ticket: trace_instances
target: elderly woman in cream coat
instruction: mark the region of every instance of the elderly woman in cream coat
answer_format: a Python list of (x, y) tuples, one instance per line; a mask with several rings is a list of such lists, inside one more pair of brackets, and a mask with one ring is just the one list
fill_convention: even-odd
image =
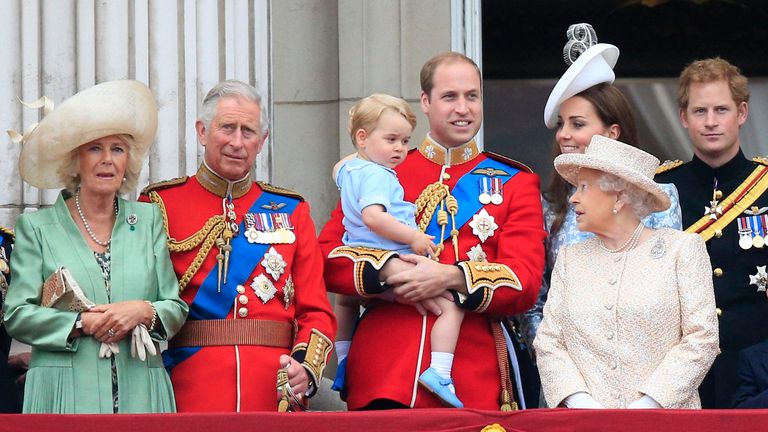
[(561, 249), (556, 262), (543, 320), (534, 343), (537, 354), (543, 392), (549, 406), (576, 408), (701, 408), (697, 389), (718, 352), (718, 332), (711, 269), (704, 242), (699, 236), (669, 229), (648, 230), (639, 220), (648, 213), (668, 208), (671, 202), (659, 185), (652, 181), (659, 160), (636, 148), (596, 134), (584, 154), (564, 154), (555, 158), (555, 169), (577, 189), (570, 201), (575, 208), (579, 230), (596, 233), (596, 237)]
[[(20, 174), (25, 181), (39, 188), (63, 188), (53, 207), (22, 215), (16, 225), (17, 237), (13, 256), (12, 281), (5, 303), (5, 322), (8, 332), (17, 339), (32, 346), (31, 364), (27, 375), (23, 410), (28, 413), (107, 413), (174, 412), (175, 404), (171, 383), (160, 356), (158, 343), (172, 337), (184, 323), (189, 308), (178, 296), (178, 283), (170, 261), (161, 213), (154, 205), (128, 201), (119, 197), (135, 187), (143, 161), (153, 141), (157, 123), (157, 109), (150, 89), (140, 82), (125, 80), (106, 82), (86, 89), (66, 100), (43, 119), (35, 129), (21, 138)], [(44, 282), (63, 265), (95, 306), (86, 310), (44, 307), (41, 301)]]

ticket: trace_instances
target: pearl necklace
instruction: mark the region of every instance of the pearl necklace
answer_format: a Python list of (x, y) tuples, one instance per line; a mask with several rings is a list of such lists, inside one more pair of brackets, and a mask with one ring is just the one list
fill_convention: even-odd
[(627, 251), (631, 250), (638, 244), (640, 236), (644, 228), (644, 225), (641, 221), (625, 244), (615, 249), (610, 249), (605, 246), (602, 239), (598, 238), (599, 246), (605, 251), (611, 253), (617, 253), (623, 250)]
[[(102, 241), (96, 238), (92, 230), (90, 225), (86, 219), (83, 212), (81, 207), (79, 198), (80, 190), (78, 189), (75, 195), (75, 204), (79, 217), (83, 224), (87, 232), (92, 240), (99, 245), (105, 247), (109, 246), (111, 242), (111, 238), (106, 241)], [(117, 217), (118, 211), (117, 199), (115, 199), (114, 204), (115, 214)]]

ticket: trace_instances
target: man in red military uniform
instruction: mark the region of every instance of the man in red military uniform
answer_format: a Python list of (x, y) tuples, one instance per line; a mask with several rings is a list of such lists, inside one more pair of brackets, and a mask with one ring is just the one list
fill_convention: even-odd
[(166, 366), (170, 368), (178, 411), (276, 411), (278, 407), (277, 376), (280, 368), (287, 372), (289, 404), (302, 403), (302, 399), (315, 393), (330, 351), (335, 330), (335, 320), (328, 301), (322, 276), (323, 262), (307, 203), (296, 193), (251, 180), (251, 168), (268, 134), (266, 116), (261, 97), (255, 88), (239, 81), (224, 81), (213, 88), (205, 98), (196, 126), (199, 140), (205, 148), (204, 162), (194, 176), (151, 185), (143, 191), (142, 198), (160, 206), (165, 217), (172, 261), (179, 280), (181, 298), (191, 306), (188, 321), (170, 343), (165, 355)]
[(392, 252), (343, 246), (340, 241), (344, 232), (341, 208), (335, 210), (320, 236), (321, 247), (326, 257), (325, 278), (329, 291), (371, 299), (356, 329), (347, 359), (346, 378), (347, 401), (350, 409), (367, 409), (409, 407), (439, 407), (439, 400), (418, 383), (418, 377), (430, 364), (430, 330), (435, 320), (434, 313), (420, 314), (425, 309), (435, 310), (434, 298), (448, 291), (459, 306), (469, 312), (465, 315), (456, 349), (452, 372), (457, 396), (470, 408), (487, 409), (514, 408), (504, 337), (499, 326), (499, 318), (521, 312), (531, 307), (536, 299), (544, 265), (543, 228), (538, 177), (523, 165), (496, 155), (480, 152), (473, 139), (482, 123), (482, 95), (480, 71), (472, 60), (458, 53), (445, 53), (428, 60), (421, 72), (421, 106), (429, 121), (430, 131), (423, 143), (412, 151), (396, 171), (405, 191), (405, 200), (416, 203), (418, 227), (435, 237), (435, 243), (443, 246), (437, 262), (415, 255), (398, 256)]

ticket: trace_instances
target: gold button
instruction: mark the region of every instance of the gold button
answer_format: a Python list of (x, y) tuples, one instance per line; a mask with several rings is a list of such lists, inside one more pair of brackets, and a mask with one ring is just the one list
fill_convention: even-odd
[(247, 317), (248, 313), (248, 309), (244, 307), (243, 307), (238, 310), (238, 315), (243, 318)]
[(242, 285), (237, 285), (237, 287), (236, 289), (239, 294), (244, 294), (245, 292), (245, 287)]
[(723, 270), (720, 268), (715, 268), (713, 271), (713, 275), (716, 277), (722, 277), (723, 275)]
[(717, 199), (721, 199), (723, 196), (723, 192), (720, 190), (715, 190), (715, 198)]
[(719, 229), (715, 231), (715, 237), (718, 238), (722, 237), (723, 233), (722, 234), (722, 230), (719, 230)]
[(721, 317), (723, 312), (722, 313), (722, 309), (718, 308), (716, 308), (716, 315), (719, 317)]

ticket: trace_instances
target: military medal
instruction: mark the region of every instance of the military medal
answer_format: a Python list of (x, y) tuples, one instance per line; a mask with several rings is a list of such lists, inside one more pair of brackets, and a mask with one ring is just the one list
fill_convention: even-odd
[(740, 248), (744, 250), (748, 250), (753, 247), (751, 232), (752, 234), (752, 230), (747, 217), (739, 217), (737, 220), (739, 239), (738, 243)]
[(722, 215), (723, 211), (723, 207), (719, 203), (719, 199), (722, 195), (722, 192), (717, 190), (718, 183), (716, 178), (714, 181), (712, 201), (710, 201), (710, 206), (705, 206), (705, 216), (708, 215), (710, 219), (715, 220)]
[(468, 257), (470, 261), (481, 262), (487, 262), (487, 255), (483, 250), (481, 244), (477, 244), (471, 248), (467, 253), (467, 257)]
[(481, 242), (485, 242), (488, 238), (493, 236), (495, 231), (498, 227), (494, 220), (493, 216), (489, 215), (487, 211), (483, 208), (478, 214), (473, 215), (473, 220), (468, 224), (473, 230), (473, 234), (479, 237)]
[(253, 281), (251, 285), (256, 295), (264, 303), (272, 299), (277, 291), (276, 287), (273, 284), (267, 277), (260, 273)]
[(768, 285), (768, 274), (766, 271), (766, 266), (757, 266), (756, 269), (757, 271), (755, 275), (750, 275), (750, 285), (757, 285), (757, 292), (765, 292), (768, 296), (768, 291), (765, 290)]
[(752, 243), (755, 248), (761, 248), (765, 245), (765, 241), (763, 227), (763, 221), (762, 217), (758, 216), (751, 216), (750, 218), (751, 226), (753, 234)]
[(246, 213), (244, 216), (245, 224), (247, 228), (245, 235), (247, 240), (252, 243), (265, 244), (290, 244), (294, 243), (296, 239), (295, 235), (292, 231), (294, 228), (290, 220), (290, 215), (286, 213)]
[(491, 203), (495, 205), (499, 205), (503, 203), (503, 197), (502, 193), (503, 189), (503, 184), (500, 178), (491, 178), (492, 186)]
[(295, 292), (295, 287), (291, 275), (289, 275), (283, 288), (284, 294), (284, 298), (285, 310), (288, 310), (294, 296)]
[(264, 255), (264, 259), (260, 262), (265, 268), (267, 272), (272, 276), (273, 280), (277, 281), (282, 274), (283, 274), (287, 264), (284, 260), (281, 254), (276, 251), (274, 247), (270, 247), (269, 251)]
[(490, 188), (489, 181), (490, 179), (487, 177), (480, 177), (478, 181), (480, 192), (478, 199), (481, 204), (486, 205), (491, 202)]

